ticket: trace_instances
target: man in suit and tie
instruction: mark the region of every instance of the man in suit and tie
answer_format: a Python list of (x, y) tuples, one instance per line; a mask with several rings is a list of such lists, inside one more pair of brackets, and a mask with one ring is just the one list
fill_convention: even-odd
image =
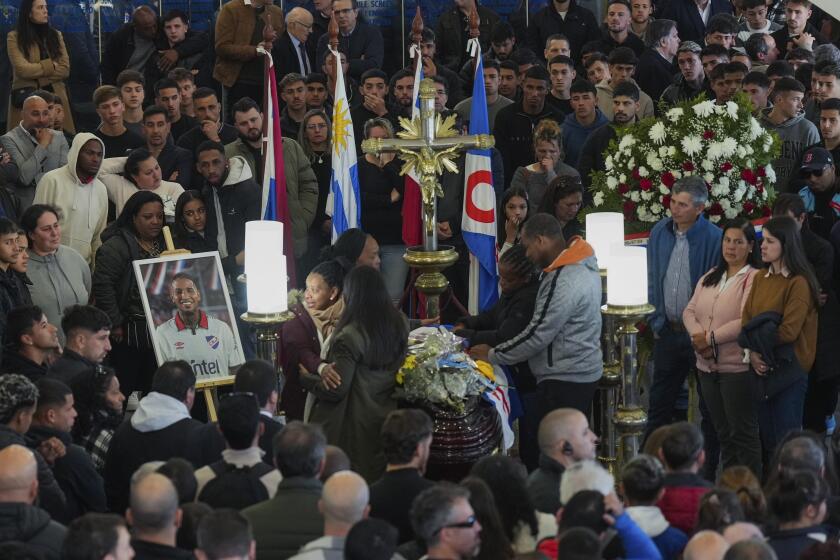
[(275, 65), (278, 82), (288, 73), (296, 73), (305, 77), (314, 70), (315, 54), (315, 42), (308, 41), (313, 29), (313, 14), (300, 6), (289, 11), (285, 18), (286, 28), (279, 38), (275, 47), (276, 51)]

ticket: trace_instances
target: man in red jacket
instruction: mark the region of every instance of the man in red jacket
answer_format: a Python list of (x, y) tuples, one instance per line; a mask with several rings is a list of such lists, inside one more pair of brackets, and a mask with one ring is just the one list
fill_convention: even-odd
[(679, 422), (670, 426), (661, 447), (660, 457), (665, 464), (667, 471), (665, 478), (665, 493), (657, 504), (670, 524), (688, 534), (693, 533), (700, 501), (713, 485), (698, 474), (705, 461), (704, 441), (702, 433), (695, 425), (688, 422)]

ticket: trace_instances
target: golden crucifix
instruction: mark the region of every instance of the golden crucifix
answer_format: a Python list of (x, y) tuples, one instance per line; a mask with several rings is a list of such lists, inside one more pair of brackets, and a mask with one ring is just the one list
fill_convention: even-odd
[(404, 162), (400, 173), (404, 175), (413, 171), (417, 176), (422, 195), (424, 240), (424, 251), (437, 251), (436, 197), (442, 197), (443, 193), (438, 177), (446, 170), (453, 172), (459, 171), (455, 162), (461, 152), (472, 148), (489, 149), (494, 145), (493, 135), (459, 135), (455, 128), (456, 115), (451, 115), (444, 119), (434, 110), (435, 84), (432, 79), (426, 78), (421, 82), (419, 91), (420, 107), (420, 115), (410, 120), (401, 116), (399, 121), (403, 130), (397, 133), (398, 139), (383, 139), (373, 138), (362, 141), (362, 152), (377, 154), (385, 152), (395, 152)]

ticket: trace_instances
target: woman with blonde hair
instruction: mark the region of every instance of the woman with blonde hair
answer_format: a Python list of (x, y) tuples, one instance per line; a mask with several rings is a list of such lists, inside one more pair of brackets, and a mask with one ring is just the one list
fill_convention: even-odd
[(530, 209), (536, 211), (539, 207), (548, 189), (548, 185), (558, 176), (565, 175), (580, 178), (578, 171), (563, 162), (564, 156), (561, 127), (557, 122), (551, 119), (544, 119), (538, 123), (533, 133), (534, 151), (537, 161), (527, 166), (517, 168), (514, 173), (510, 187), (522, 187), (528, 193)]
[[(70, 105), (64, 81), (70, 75), (70, 61), (62, 34), (50, 25), (46, 0), (22, 0), (20, 4), (18, 20), (15, 30), (8, 33), (7, 40), (7, 53), (13, 69), (12, 89), (7, 124), (8, 131), (15, 128), (21, 120), (20, 114), (24, 99), (40, 88), (60, 97), (62, 107), (69, 109)], [(63, 129), (71, 133), (76, 132), (71, 113), (68, 109), (65, 113)]]

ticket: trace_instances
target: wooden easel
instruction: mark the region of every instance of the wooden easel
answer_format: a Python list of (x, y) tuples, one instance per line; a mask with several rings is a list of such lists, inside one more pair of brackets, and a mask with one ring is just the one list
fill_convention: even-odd
[[(230, 375), (203, 381), (197, 381), (195, 388), (197, 392), (200, 391), (204, 394), (205, 402), (207, 407), (208, 419), (212, 422), (217, 422), (216, 402), (218, 401), (216, 388), (222, 386), (234, 384), (235, 376)], [(161, 256), (166, 256), (184, 254), (191, 254), (191, 251), (184, 249), (175, 249), (173, 240), (169, 226), (164, 226), (162, 231), (166, 246), (166, 250), (161, 252)]]

